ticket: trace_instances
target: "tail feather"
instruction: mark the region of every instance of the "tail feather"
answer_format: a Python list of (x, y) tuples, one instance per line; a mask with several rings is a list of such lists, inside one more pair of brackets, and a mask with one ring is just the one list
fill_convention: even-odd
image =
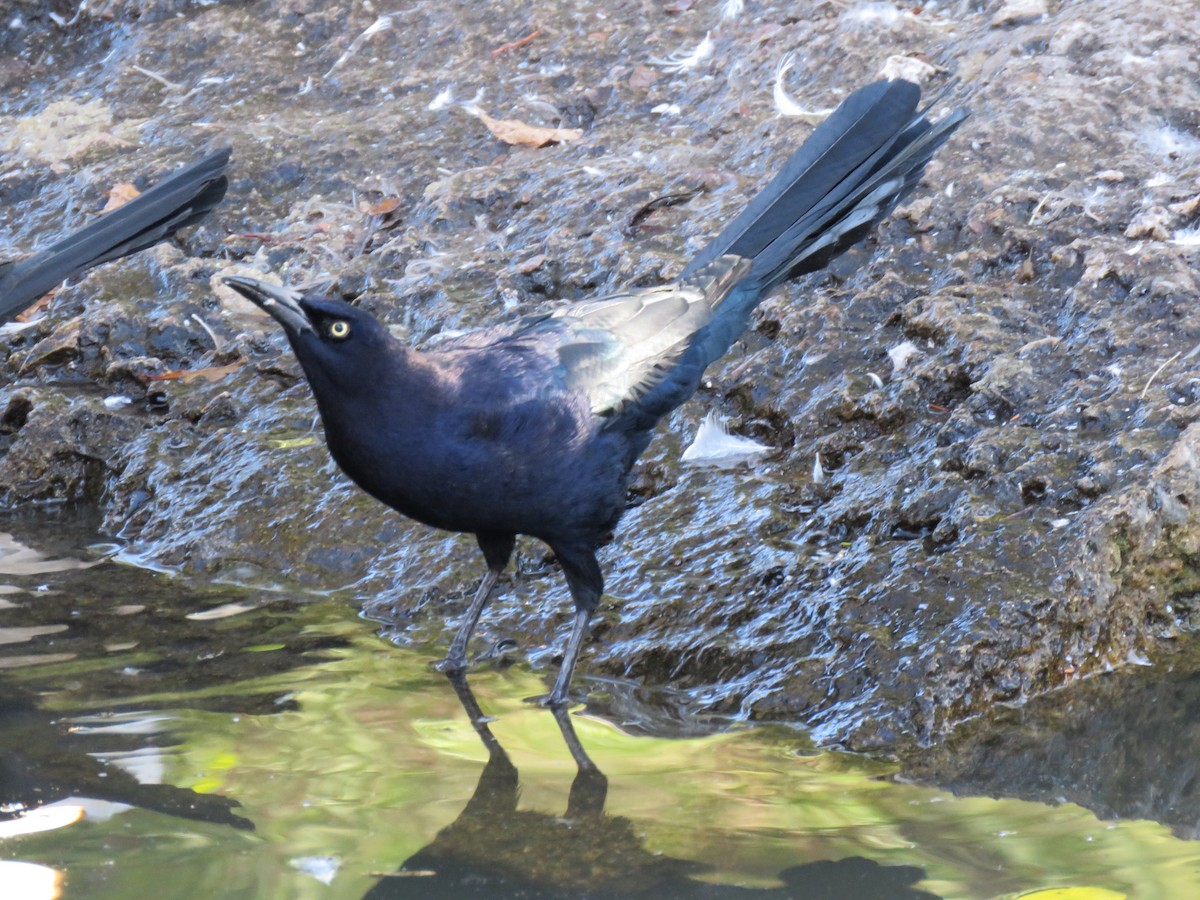
[(960, 109), (933, 124), (925, 118), (925, 110), (917, 111), (921, 91), (915, 84), (897, 80), (876, 82), (854, 92), (813, 133), (772, 180), (725, 229), (704, 248), (681, 273), (681, 280), (695, 277), (724, 256), (731, 255), (751, 260), (742, 279), (720, 302), (710, 323), (694, 336), (705, 365), (722, 356), (745, 327), (750, 312), (770, 289), (795, 276), (818, 270), (862, 238), (916, 187), (930, 158), (968, 115)]
[(921, 118), (886, 143), (838, 184), (816, 205), (781, 232), (756, 255), (747, 279), (764, 292), (788, 279), (820, 269), (863, 237), (915, 188), (930, 157), (966, 117), (961, 109), (932, 126)]
[(211, 211), (223, 198), (227, 187), (226, 169), (231, 151), (224, 148), (178, 170), (137, 197), (25, 261), (0, 267), (0, 321), (5, 321), (21, 312), (39, 297), (64, 280), (103, 263), (140, 251), (170, 237), (178, 230), (196, 223)]
[(880, 131), (893, 136), (911, 121), (920, 93), (916, 85), (900, 81), (878, 81), (855, 91), (826, 119), (821, 123), (774, 177), (728, 225), (696, 257), (685, 270), (684, 277), (722, 255), (731, 253), (754, 259), (770, 241), (795, 221), (797, 212), (807, 212), (862, 162), (878, 149)]

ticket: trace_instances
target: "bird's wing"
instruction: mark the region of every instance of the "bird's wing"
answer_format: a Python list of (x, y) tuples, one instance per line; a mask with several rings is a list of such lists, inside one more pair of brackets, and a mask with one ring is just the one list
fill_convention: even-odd
[(565, 386), (586, 396), (594, 414), (612, 417), (641, 400), (668, 379), (697, 334), (710, 322), (713, 312), (749, 266), (749, 260), (724, 255), (684, 281), (612, 295), (601, 300), (571, 305), (529, 324), (519, 335), (537, 339), (545, 348), (546, 335), (551, 335)]

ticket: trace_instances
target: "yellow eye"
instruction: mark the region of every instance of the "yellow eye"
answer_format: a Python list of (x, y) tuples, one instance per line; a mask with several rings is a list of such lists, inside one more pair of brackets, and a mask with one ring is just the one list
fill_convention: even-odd
[(348, 322), (343, 320), (336, 320), (329, 325), (328, 330), (328, 334), (333, 338), (341, 340), (347, 338), (350, 333), (350, 326)]

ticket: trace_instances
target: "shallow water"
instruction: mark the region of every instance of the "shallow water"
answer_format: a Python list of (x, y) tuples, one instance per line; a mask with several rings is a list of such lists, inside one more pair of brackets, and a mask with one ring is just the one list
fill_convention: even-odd
[[(23, 896), (45, 896), (23, 879), (58, 880), (67, 898), (316, 897), (999, 897), (1070, 884), (1139, 897), (1184, 897), (1200, 879), (1200, 847), (1149, 821), (1101, 821), (1081, 806), (971, 797), (904, 782), (891, 762), (808, 748), (801, 733), (779, 728), (740, 728), (690, 739), (638, 736), (626, 724), (663, 715), (626, 701), (617, 721), (578, 713), (568, 719), (584, 768), (578, 769), (555, 717), (527, 699), (545, 691), (544, 678), (522, 666), (481, 669), (462, 695), (432, 667), (438, 647), (405, 650), (381, 639), (349, 599), (197, 584), (103, 558), (119, 548), (99, 543), (86, 521), (22, 520), (3, 524), (13, 536), (0, 544), (0, 860), (0, 880)], [(475, 727), (464, 708), (475, 701), (489, 718)]]

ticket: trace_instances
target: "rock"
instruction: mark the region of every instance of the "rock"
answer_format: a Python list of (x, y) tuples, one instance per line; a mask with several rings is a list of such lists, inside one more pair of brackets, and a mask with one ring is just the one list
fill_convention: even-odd
[(1005, 27), (1022, 24), (1041, 18), (1049, 13), (1049, 0), (1005, 0), (997, 11), (993, 14), (991, 21), (992, 27)]
[[(527, 15), (522, 4), (427, 4), (405, 33), (404, 55), (362, 52), (323, 76), (378, 14), (361, 5), (262, 0), (248, 29), (244, 5), (115, 1), (66, 28), (28, 15), (21, 33), (0, 33), (0, 77), (8, 125), (54, 101), (28, 86), (53, 84), (76, 104), (98, 102), (111, 112), (110, 133), (146, 137), (135, 153), (99, 144), (57, 176), (48, 162), (15, 167), (6, 179), (5, 239), (22, 250), (62, 228), (67, 211), (102, 207), (102, 188), (182, 158), (196, 142), (192, 121), (236, 146), (229, 200), (183, 243), (198, 266), (173, 247), (101, 268), (48, 300), (45, 323), (3, 340), (9, 384), (0, 391), (0, 491), (10, 507), (88, 497), (145, 558), (193, 573), (259, 571), (323, 589), (348, 584), (411, 616), (425, 635), (443, 635), (443, 596), (456, 612), (481, 575), (473, 542), (406, 522), (360, 494), (333, 469), (294, 359), (275, 329), (225, 308), (206, 283), (227, 265), (274, 269), (286, 283), (317, 281), (382, 316), (400, 337), (415, 344), (617, 289), (670, 279), (781, 165), (811, 126), (777, 118), (770, 89), (780, 54), (804, 37), (803, 105), (825, 109), (896, 52), (929, 58), (971, 88), (968, 102), (951, 90), (934, 111), (966, 101), (973, 116), (935, 160), (904, 208), (830, 270), (785, 286), (762, 308), (733, 352), (708, 370), (700, 399), (665, 422), (639, 469), (630, 511), (602, 556), (609, 590), (585, 669), (660, 684), (709, 710), (814, 724), (816, 740), (873, 746), (933, 741), (999, 703), (1015, 704), (1124, 660), (1129, 646), (1154, 646), (1166, 610), (1157, 598), (1182, 589), (1199, 531), (1186, 459), (1200, 388), (1192, 383), (1200, 325), (1190, 233), (1198, 202), (1199, 23), (1188, 0), (993, 3), (916, 13), (888, 2), (832, 6), (804, 26), (722, 27), (717, 52), (731, 63), (680, 76), (639, 72), (665, 46), (694, 46), (704, 37), (703, 3), (670, 24), (613, 5), (608, 22), (622, 40), (588, 40), (592, 25), (556, 29), (553, 67), (490, 56), (497, 22)], [(539, 543), (521, 544), (529, 575), (504, 586), (484, 622), (532, 647), (559, 648), (563, 587)], [(777, 451), (751, 473), (694, 474), (678, 461), (685, 434), (711, 406)], [(566, 148), (503, 147), (471, 118), (427, 105), (448, 84), (461, 99), (486, 89), (489, 108), (556, 126), (564, 115), (588, 118), (588, 133)], [(188, 84), (179, 92), (121, 77), (85, 96), (74, 88), (103, 56), (115, 71), (158, 58)], [(216, 382), (155, 382), (154, 413), (134, 389), (140, 365), (190, 370), (223, 366), (244, 352), (249, 363)], [(628, 231), (630, 219), (652, 199), (700, 191)], [(894, 379), (886, 351), (909, 342), (921, 350)], [(136, 400), (127, 410), (104, 410), (101, 399), (119, 391)], [(386, 217), (357, 204), (366, 196), (389, 198)], [(219, 47), (199, 77), (195, 48)], [(649, 113), (660, 102), (680, 108), (668, 121)], [(139, 110), (145, 121), (119, 122), (120, 110)]]

